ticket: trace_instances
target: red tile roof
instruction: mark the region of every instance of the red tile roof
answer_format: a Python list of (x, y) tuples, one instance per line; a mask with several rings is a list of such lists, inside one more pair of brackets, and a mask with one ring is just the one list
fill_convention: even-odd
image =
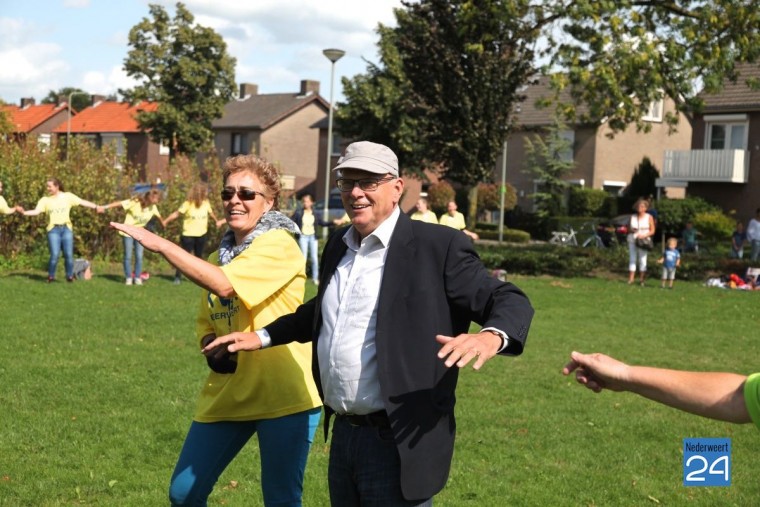
[(10, 122), (14, 127), (14, 132), (19, 133), (28, 133), (41, 124), (62, 110), (66, 110), (66, 103), (60, 105), (50, 104), (31, 105), (22, 108), (16, 105), (2, 105), (2, 111), (6, 113)]
[[(71, 118), (71, 124), (70, 129), (71, 133), (83, 134), (106, 133), (136, 133), (141, 131), (136, 119), (137, 113), (144, 111), (154, 111), (158, 109), (158, 103), (144, 102), (134, 104), (119, 102), (103, 101), (87, 108)], [(66, 133), (68, 128), (66, 121), (53, 130), (54, 133)]]

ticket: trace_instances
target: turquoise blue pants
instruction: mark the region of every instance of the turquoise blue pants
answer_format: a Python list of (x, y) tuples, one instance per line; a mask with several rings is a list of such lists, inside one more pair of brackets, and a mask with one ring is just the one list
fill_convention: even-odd
[(301, 507), (304, 472), (311, 443), (320, 418), (321, 409), (317, 408), (278, 418), (242, 422), (192, 423), (172, 476), (169, 492), (170, 501), (172, 506), (206, 506), (207, 499), (222, 472), (255, 433), (258, 438), (260, 451), (262, 492), (265, 506)]

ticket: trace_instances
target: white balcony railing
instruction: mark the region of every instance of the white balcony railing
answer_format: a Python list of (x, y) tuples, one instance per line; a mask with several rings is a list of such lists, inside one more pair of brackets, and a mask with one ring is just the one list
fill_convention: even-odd
[(675, 180), (689, 182), (713, 182), (736, 183), (747, 183), (748, 178), (749, 152), (745, 150), (688, 150), (684, 151), (666, 151), (665, 154), (663, 170), (661, 176), (665, 180)]

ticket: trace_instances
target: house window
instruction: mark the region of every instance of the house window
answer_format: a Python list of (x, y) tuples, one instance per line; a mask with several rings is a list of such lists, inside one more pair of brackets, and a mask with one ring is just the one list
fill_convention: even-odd
[(705, 140), (704, 146), (708, 149), (717, 150), (747, 150), (748, 116), (745, 114), (731, 114), (721, 115), (705, 115), (704, 119), (706, 127)]
[(708, 125), (708, 141), (707, 146), (713, 150), (742, 150), (746, 149), (746, 138), (747, 126), (743, 123), (714, 123)]
[(331, 156), (341, 156), (342, 154), (343, 139), (340, 135), (333, 132), (332, 137), (332, 149)]
[(159, 155), (165, 156), (166, 155), (170, 155), (170, 148), (166, 141), (164, 140), (163, 139), (159, 145)]
[(231, 135), (231, 149), (230, 154), (233, 156), (241, 154), (246, 154), (245, 147), (245, 137), (243, 133), (237, 133), (233, 132)]
[(51, 134), (39, 134), (37, 138), (38, 146), (42, 152), (46, 152), (50, 148), (51, 142)]
[(663, 116), (663, 100), (661, 99), (651, 102), (649, 105), (647, 112), (643, 116), (641, 120), (651, 122), (662, 122)]
[(565, 162), (574, 162), (574, 143), (575, 145), (574, 131), (570, 130), (564, 130), (559, 133), (560, 138), (566, 143), (566, 148), (558, 153), (559, 159)]

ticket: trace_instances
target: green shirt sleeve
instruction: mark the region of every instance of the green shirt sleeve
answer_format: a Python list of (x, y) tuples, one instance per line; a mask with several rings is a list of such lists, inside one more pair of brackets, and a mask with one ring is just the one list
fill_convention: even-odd
[(744, 391), (745, 403), (752, 420), (756, 426), (760, 429), (760, 373), (756, 373), (749, 376), (745, 382)]

